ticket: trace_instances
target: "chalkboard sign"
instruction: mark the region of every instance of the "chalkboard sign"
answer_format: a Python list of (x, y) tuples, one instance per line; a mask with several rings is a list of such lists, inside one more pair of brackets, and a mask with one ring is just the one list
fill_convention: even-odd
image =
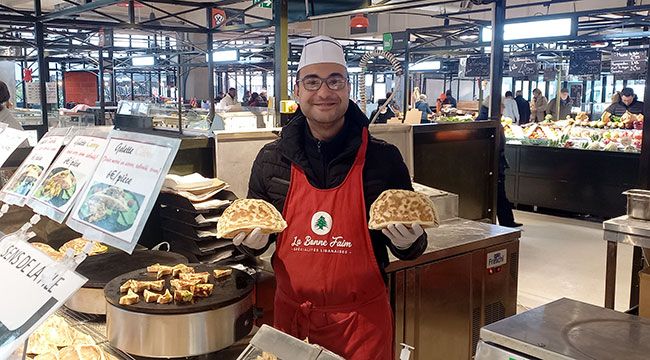
[(490, 74), (490, 56), (478, 56), (476, 57), (471, 57), (467, 58), (465, 69), (465, 77), (488, 77)]
[(641, 75), (645, 76), (647, 69), (647, 65), (648, 59), (646, 50), (634, 50), (630, 51), (613, 52), (611, 56), (611, 64), (610, 68), (612, 74), (617, 75), (617, 78), (632, 78)]
[(537, 61), (535, 56), (527, 56), (525, 57), (513, 57), (509, 59), (509, 75), (514, 78), (526, 78), (526, 79), (538, 76), (538, 66)]
[(554, 81), (557, 79), (558, 71), (553, 67), (548, 67), (544, 69), (544, 81)]
[(572, 75), (590, 75), (599, 76), (601, 73), (601, 53), (597, 51), (580, 51), (572, 53), (570, 57), (569, 74)]

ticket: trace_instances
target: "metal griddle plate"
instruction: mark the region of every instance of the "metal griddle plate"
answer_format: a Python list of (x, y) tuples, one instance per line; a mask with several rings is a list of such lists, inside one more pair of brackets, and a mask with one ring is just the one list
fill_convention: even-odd
[(109, 252), (102, 254), (87, 257), (79, 266), (76, 271), (90, 280), (82, 287), (89, 288), (102, 289), (109, 282), (117, 276), (123, 274), (157, 263), (173, 266), (179, 263), (187, 264), (187, 258), (177, 253), (151, 250), (136, 250), (130, 255), (124, 251)]
[(486, 326), (481, 329), (481, 339), (540, 359), (578, 359), (582, 360), (605, 359), (647, 359), (650, 352), (650, 320), (564, 298)]
[[(215, 285), (212, 295), (206, 298), (199, 298), (190, 304), (178, 304), (174, 302), (167, 304), (147, 303), (141, 298), (140, 302), (132, 305), (119, 305), (119, 298), (125, 294), (120, 294), (119, 287), (125, 282), (130, 279), (145, 281), (156, 280), (156, 273), (147, 273), (145, 268), (121, 275), (110, 281), (104, 288), (104, 294), (108, 302), (112, 305), (127, 311), (149, 314), (187, 314), (217, 309), (224, 307), (242, 300), (253, 290), (254, 280), (252, 276), (240, 270), (233, 269), (232, 274), (226, 278), (216, 281), (213, 275), (213, 269), (227, 269), (221, 266), (206, 264), (189, 264), (198, 272), (207, 272), (211, 274), (209, 282)], [(163, 277), (166, 287), (173, 293), (169, 281), (174, 278), (170, 275)]]

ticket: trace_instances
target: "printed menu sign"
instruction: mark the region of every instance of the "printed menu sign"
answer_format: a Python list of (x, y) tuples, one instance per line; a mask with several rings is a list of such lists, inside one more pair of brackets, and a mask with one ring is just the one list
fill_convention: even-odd
[(73, 138), (53, 163), (37, 185), (26, 204), (39, 214), (47, 216), (61, 224), (71, 209), (77, 198), (95, 169), (104, 151), (107, 141), (108, 131), (90, 130), (81, 133)]
[(6, 124), (0, 124), (0, 167), (4, 164), (15, 150), (28, 138), (29, 134), (26, 132), (7, 127)]
[(10, 235), (0, 240), (0, 272), (3, 276), (3, 287), (6, 291), (4, 296), (0, 297), (0, 327), (0, 359), (5, 359), (50, 315), (63, 305), (65, 301), (81, 287), (88, 280), (71, 270), (62, 268), (58, 272), (52, 271), (55, 261), (23, 240), (15, 239), (16, 235)]
[(150, 135), (114, 130), (109, 138), (106, 148), (93, 175), (79, 197), (66, 224), (71, 228), (83, 234), (86, 238), (105, 243), (131, 253), (136, 245), (162, 185), (180, 144), (181, 140)]
[(0, 200), (12, 205), (24, 206), (27, 197), (31, 192), (36, 184), (40, 181), (45, 171), (57, 155), (69, 129), (54, 129), (49, 132), (41, 139), (1, 191), (0, 196)]

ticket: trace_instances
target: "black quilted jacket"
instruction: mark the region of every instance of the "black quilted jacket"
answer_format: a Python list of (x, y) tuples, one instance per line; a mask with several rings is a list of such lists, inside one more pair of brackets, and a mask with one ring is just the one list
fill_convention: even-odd
[[(369, 121), (356, 104), (350, 102), (345, 118), (344, 129), (330, 142), (319, 142), (311, 136), (305, 117), (299, 110), (287, 126), (283, 128), (280, 138), (264, 146), (254, 162), (250, 179), (248, 197), (262, 199), (271, 203), (282, 213), (289, 186), (291, 162), (302, 169), (313, 186), (323, 189), (336, 187), (344, 180), (351, 167), (361, 142), (361, 130), (368, 125)], [(413, 190), (408, 170), (397, 147), (370, 136), (363, 175), (364, 181), (365, 207), (367, 212), (380, 193), (388, 189), (402, 189)], [(399, 250), (379, 231), (370, 231), (375, 255), (382, 273), (388, 262), (387, 247), (399, 259), (408, 260), (416, 258), (423, 253), (427, 245), (426, 233), (422, 236), (408, 249)], [(242, 250), (252, 255), (258, 255), (267, 249), (256, 251), (244, 247)]]

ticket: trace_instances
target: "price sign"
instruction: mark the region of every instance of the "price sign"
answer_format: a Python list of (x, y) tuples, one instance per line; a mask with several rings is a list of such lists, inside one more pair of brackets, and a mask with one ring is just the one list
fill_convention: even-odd
[(465, 76), (470, 77), (488, 77), (490, 74), (490, 56), (478, 56), (476, 57), (471, 57), (467, 58), (465, 69)]
[(582, 75), (599, 76), (601, 73), (601, 66), (602, 64), (601, 53), (597, 51), (580, 51), (576, 52), (573, 52), (570, 57), (569, 72), (570, 75)]
[(629, 50), (631, 51), (612, 52), (610, 69), (612, 74), (617, 75), (618, 78), (632, 78), (645, 75), (647, 71), (647, 67), (648, 59), (646, 50)]
[[(29, 104), (40, 104), (40, 82), (25, 82), (26, 90), (26, 99)], [(46, 98), (48, 104), (57, 104), (57, 86), (55, 82), (46, 82)]]
[(66, 223), (71, 228), (81, 233), (88, 239), (99, 241), (131, 253), (137, 243), (167, 174), (180, 144), (180, 139), (176, 139), (144, 134), (140, 134), (114, 130), (110, 136), (104, 152), (94, 173), (81, 194)]
[(535, 56), (527, 56), (525, 57), (513, 57), (509, 59), (509, 74), (514, 78), (526, 78), (526, 79), (538, 76), (538, 66), (537, 61)]

